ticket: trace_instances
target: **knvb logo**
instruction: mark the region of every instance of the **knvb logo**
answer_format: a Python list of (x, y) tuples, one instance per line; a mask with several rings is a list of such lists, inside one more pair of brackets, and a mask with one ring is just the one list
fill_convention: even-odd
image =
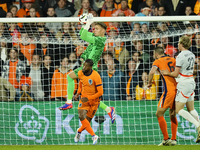
[(28, 105), (23, 105), (25, 106), (22, 106), (19, 112), (19, 121), (16, 123), (15, 128), (16, 133), (22, 138), (28, 140), (33, 140), (37, 143), (42, 143), (46, 137), (47, 132), (49, 128), (49, 121), (46, 117), (42, 116), (40, 116), (40, 114), (38, 110), (32, 106)]

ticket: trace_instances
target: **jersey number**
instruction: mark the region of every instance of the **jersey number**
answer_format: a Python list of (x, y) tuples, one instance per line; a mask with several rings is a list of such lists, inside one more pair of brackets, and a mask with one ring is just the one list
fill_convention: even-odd
[(187, 70), (193, 70), (194, 63), (194, 59), (195, 58), (192, 57), (188, 58), (189, 65), (188, 66), (186, 69)]
[(168, 66), (170, 70), (170, 72), (172, 72), (176, 69), (174, 68), (176, 67), (172, 66), (172, 62), (170, 62), (172, 61), (168, 62)]

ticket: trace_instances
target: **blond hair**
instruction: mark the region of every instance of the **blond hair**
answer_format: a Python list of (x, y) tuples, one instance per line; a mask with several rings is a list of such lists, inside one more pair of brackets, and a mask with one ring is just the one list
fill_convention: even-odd
[(185, 36), (183, 36), (179, 38), (179, 43), (183, 45), (182, 46), (186, 49), (189, 49), (191, 45), (191, 41), (189, 37)]

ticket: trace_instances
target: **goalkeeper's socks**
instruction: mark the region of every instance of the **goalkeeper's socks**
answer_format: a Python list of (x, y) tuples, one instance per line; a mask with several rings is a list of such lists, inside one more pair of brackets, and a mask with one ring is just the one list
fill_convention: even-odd
[(91, 126), (88, 120), (87, 119), (83, 119), (85, 120), (81, 121), (82, 125), (78, 130), (79, 133), (80, 131), (80, 133), (85, 129), (87, 131), (89, 131), (87, 132), (91, 134), (91, 136), (92, 136), (96, 135), (95, 134), (92, 128), (91, 127)]
[(176, 136), (178, 124), (178, 122), (176, 117), (172, 118), (171, 119), (171, 131), (172, 135), (171, 140), (176, 140)]
[(74, 79), (72, 79), (68, 74), (67, 76), (67, 82), (68, 80), (67, 89), (67, 99), (68, 99), (67, 102), (68, 103), (70, 103), (68, 100), (72, 100), (73, 96), (74, 88), (75, 84), (74, 86)]
[(108, 107), (104, 110), (108, 113), (112, 112), (111, 111), (111, 108), (107, 106)]
[(196, 128), (200, 126), (200, 123), (188, 112), (183, 109), (181, 109), (178, 113), (178, 114), (187, 120), (192, 123), (196, 126)]
[(106, 105), (101, 101), (100, 100), (100, 104), (99, 107), (106, 111), (108, 114), (111, 110), (110, 107), (109, 107)]
[(162, 116), (158, 118), (159, 125), (164, 137), (164, 140), (170, 139), (169, 138), (167, 130), (167, 124), (165, 118), (164, 120), (164, 116)]
[(71, 99), (67, 99), (67, 102), (65, 103), (69, 104), (73, 102), (72, 101)]

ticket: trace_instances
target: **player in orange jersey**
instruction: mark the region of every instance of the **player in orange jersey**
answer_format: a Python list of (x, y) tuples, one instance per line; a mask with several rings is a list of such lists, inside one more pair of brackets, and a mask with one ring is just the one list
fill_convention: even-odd
[[(175, 108), (176, 85), (176, 81), (173, 77), (165, 76), (160, 73), (163, 81), (164, 91), (162, 95), (158, 104), (156, 115), (159, 123), (159, 125), (164, 137), (164, 140), (157, 146), (167, 146), (176, 145), (176, 135), (178, 124), (176, 117)], [(160, 72), (162, 70), (169, 70), (170, 72), (174, 71), (176, 62), (174, 58), (167, 56), (165, 56), (164, 51), (165, 50), (161, 47), (156, 47), (154, 51), (154, 58), (156, 59), (153, 64), (151, 70), (149, 74), (149, 81), (147, 86), (149, 89), (152, 85), (152, 82), (153, 76), (156, 70), (157, 70)], [(169, 113), (171, 121), (171, 128), (172, 136), (170, 140), (167, 130), (167, 124), (164, 118), (164, 114), (168, 108), (170, 108)]]
[[(101, 78), (97, 71), (93, 70), (92, 71), (93, 61), (90, 59), (86, 59), (83, 65), (83, 69), (78, 72), (78, 77), (80, 80), (81, 84), (79, 85), (83, 86), (79, 88), (83, 89), (81, 91), (81, 100), (79, 101), (78, 110), (79, 118), (82, 124), (82, 126), (81, 127), (77, 129), (77, 132), (75, 137), (74, 140), (77, 143), (79, 141), (81, 133), (83, 130), (87, 130), (92, 136), (93, 141), (93, 145), (95, 145), (97, 143), (98, 137), (94, 132), (90, 125), (90, 123), (96, 112), (100, 103), (101, 96), (103, 95), (103, 91), (102, 82)], [(75, 96), (75, 100), (76, 99), (79, 97), (80, 93), (79, 91)]]

